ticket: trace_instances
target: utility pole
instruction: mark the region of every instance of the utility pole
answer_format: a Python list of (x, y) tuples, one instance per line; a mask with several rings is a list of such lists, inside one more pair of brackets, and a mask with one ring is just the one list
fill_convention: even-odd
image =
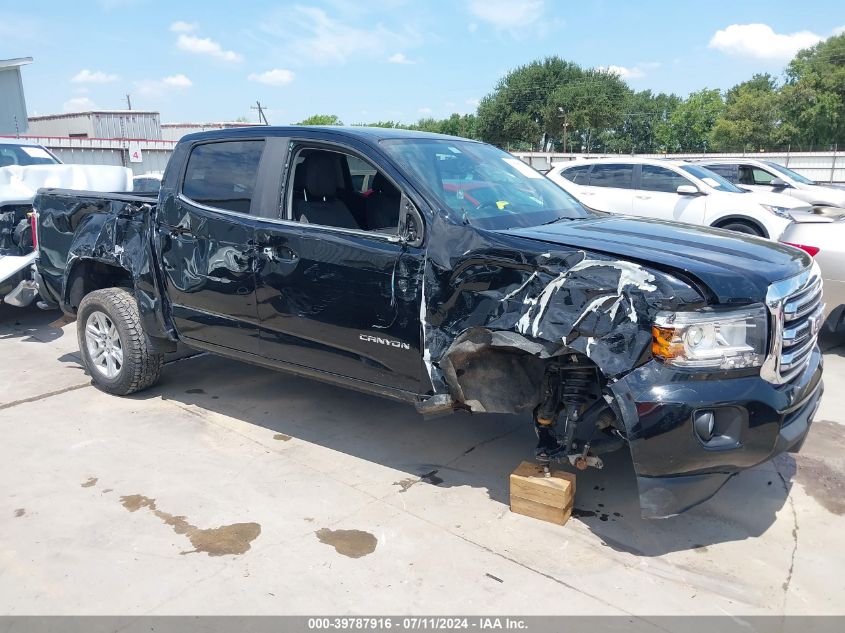
[(252, 106), (251, 109), (259, 111), (258, 112), (259, 123), (263, 123), (265, 125), (270, 125), (264, 113), (264, 108), (257, 99), (256, 106)]
[(567, 114), (562, 107), (558, 107), (558, 111), (560, 112), (559, 118), (563, 118), (563, 153), (565, 154), (567, 151), (567, 134), (569, 123)]
[(132, 109), (131, 99), (130, 94), (126, 93), (125, 98), (127, 105), (127, 109), (131, 111)]

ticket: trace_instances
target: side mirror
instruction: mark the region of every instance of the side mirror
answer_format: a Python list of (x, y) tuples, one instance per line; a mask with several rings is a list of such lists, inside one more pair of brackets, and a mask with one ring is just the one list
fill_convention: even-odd
[(424, 230), (424, 225), (422, 217), (419, 212), (409, 198), (403, 194), (401, 198), (400, 207), (399, 230), (399, 238), (402, 243), (410, 246), (417, 247), (421, 246), (423, 242)]
[(791, 186), (784, 180), (780, 178), (774, 178), (769, 182), (770, 186), (777, 188), (787, 188)]
[(681, 185), (677, 187), (676, 192), (680, 195), (697, 195), (701, 193), (697, 187), (693, 185)]

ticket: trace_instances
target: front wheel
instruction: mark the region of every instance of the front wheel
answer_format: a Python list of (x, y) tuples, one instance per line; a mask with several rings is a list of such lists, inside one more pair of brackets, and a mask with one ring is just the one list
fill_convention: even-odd
[(758, 228), (750, 223), (741, 221), (731, 221), (717, 227), (727, 230), (739, 233), (761, 237), (765, 237), (762, 231)]
[(84, 297), (80, 304), (77, 316), (77, 331), (80, 350), (85, 367), (97, 388), (116, 395), (128, 395), (150, 387), (159, 380), (163, 361), (162, 355), (151, 350), (148, 339), (142, 328), (137, 302), (132, 294), (123, 288), (108, 288), (92, 292)]

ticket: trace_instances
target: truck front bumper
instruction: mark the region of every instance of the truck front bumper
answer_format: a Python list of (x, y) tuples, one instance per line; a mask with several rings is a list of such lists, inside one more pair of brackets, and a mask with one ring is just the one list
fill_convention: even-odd
[[(727, 373), (705, 375), (675, 370), (656, 361), (649, 362), (610, 386), (626, 428), (638, 482), (642, 514), (646, 518), (661, 518), (674, 515), (708, 499), (720, 489), (733, 474), (761, 463), (783, 452), (799, 450), (809, 429), (823, 391), (821, 354), (817, 346), (805, 369), (788, 384), (774, 385), (753, 374), (737, 378)], [(695, 421), (712, 413), (715, 433), (709, 440), (702, 438), (701, 424), (697, 432)]]

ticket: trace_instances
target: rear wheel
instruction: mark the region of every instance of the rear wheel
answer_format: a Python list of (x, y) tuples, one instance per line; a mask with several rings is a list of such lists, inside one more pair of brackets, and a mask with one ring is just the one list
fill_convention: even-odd
[(163, 361), (162, 355), (151, 350), (148, 339), (142, 328), (137, 303), (133, 295), (123, 288), (108, 288), (91, 292), (82, 299), (77, 316), (77, 331), (80, 350), (85, 367), (97, 388), (116, 395), (128, 395), (152, 386), (159, 380)]
[(763, 232), (756, 226), (748, 222), (737, 220), (733, 220), (720, 225), (718, 228), (720, 228), (744, 234), (757, 236), (760, 237), (765, 237)]

